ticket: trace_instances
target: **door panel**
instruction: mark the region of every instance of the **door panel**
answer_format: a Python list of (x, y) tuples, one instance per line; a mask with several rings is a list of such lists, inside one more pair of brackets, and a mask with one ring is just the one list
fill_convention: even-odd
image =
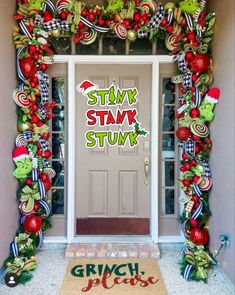
[[(76, 128), (76, 203), (75, 214), (78, 221), (85, 218), (107, 218), (110, 223), (116, 218), (122, 219), (123, 217), (131, 219), (149, 219), (150, 215), (150, 184), (144, 184), (144, 157), (150, 156), (150, 148), (144, 148), (146, 140), (150, 142), (150, 124), (151, 120), (150, 115), (151, 87), (151, 65), (84, 65), (76, 65), (76, 84), (80, 83), (84, 80), (89, 80), (98, 85), (100, 89), (109, 87), (113, 83), (121, 88), (137, 87), (139, 93), (137, 97), (139, 102), (136, 105), (130, 106), (126, 103), (121, 106), (122, 109), (131, 108), (138, 108), (138, 114), (137, 118), (143, 128), (149, 131), (147, 137), (139, 137), (139, 146), (131, 149), (127, 144), (124, 148), (106, 145), (103, 149), (97, 148), (90, 149), (86, 148), (85, 134), (89, 129), (94, 130), (118, 130), (120, 126), (102, 127), (96, 126), (92, 128), (86, 126), (86, 119), (85, 114), (89, 107), (87, 104), (87, 98), (80, 93), (76, 92), (76, 113), (77, 115)], [(80, 234), (90, 234), (88, 225), (85, 233), (80, 222)], [(134, 223), (130, 227), (129, 234), (135, 233), (136, 222)], [(123, 130), (132, 130), (132, 127), (124, 123)], [(102, 107), (97, 105), (94, 109), (103, 109), (108, 107)], [(77, 234), (79, 234), (79, 222), (77, 222)], [(140, 234), (144, 234), (149, 233), (149, 224), (148, 230)], [(108, 106), (114, 111), (118, 108)], [(112, 231), (112, 234), (120, 234), (117, 229), (116, 233)], [(111, 234), (107, 229), (106, 233)]]

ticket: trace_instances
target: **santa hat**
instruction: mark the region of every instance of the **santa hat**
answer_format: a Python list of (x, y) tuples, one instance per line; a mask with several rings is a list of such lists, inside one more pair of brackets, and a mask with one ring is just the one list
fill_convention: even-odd
[(211, 88), (207, 93), (205, 97), (205, 101), (206, 100), (211, 103), (215, 104), (218, 103), (220, 95), (220, 89), (216, 88)]
[(23, 146), (19, 147), (15, 148), (15, 149), (12, 154), (12, 155), (14, 162), (16, 162), (22, 159), (30, 157), (29, 156), (28, 151), (26, 147)]
[(81, 84), (77, 86), (77, 91), (81, 92), (84, 94), (82, 95), (87, 95), (90, 91), (95, 90), (97, 89), (97, 85), (96, 85), (91, 82), (87, 80), (84, 80)]

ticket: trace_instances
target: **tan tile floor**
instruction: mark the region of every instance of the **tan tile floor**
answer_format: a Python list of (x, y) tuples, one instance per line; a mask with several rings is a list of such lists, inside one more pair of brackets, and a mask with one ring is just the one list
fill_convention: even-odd
[[(179, 267), (178, 262), (181, 257), (179, 249), (175, 244), (162, 246), (161, 244), (161, 259), (158, 260), (159, 266), (169, 295), (235, 295), (234, 287), (218, 266), (210, 274), (209, 279), (207, 284), (200, 282), (188, 282), (183, 279), (179, 273)], [(11, 289), (5, 286), (0, 286), (0, 295), (57, 295), (63, 280), (65, 273), (67, 264), (69, 259), (65, 259), (64, 256), (65, 246), (57, 245), (50, 245), (50, 247), (44, 247), (38, 254), (38, 258), (39, 266), (35, 272), (32, 280), (25, 286), (20, 285), (13, 289)], [(132, 295), (136, 294), (128, 294)]]

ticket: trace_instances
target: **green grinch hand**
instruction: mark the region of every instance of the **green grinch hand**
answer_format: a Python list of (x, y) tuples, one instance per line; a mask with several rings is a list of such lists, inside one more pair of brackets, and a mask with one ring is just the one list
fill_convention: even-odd
[(199, 7), (198, 1), (196, 0), (184, 0), (179, 3), (179, 5), (182, 10), (183, 11), (189, 14), (193, 15)]
[(112, 13), (114, 13), (123, 9), (124, 7), (124, 1), (120, 0), (109, 0), (108, 3), (109, 3), (107, 7), (107, 12)]
[(44, 1), (45, 0), (30, 0), (29, 7), (29, 11), (36, 10), (40, 11), (41, 8)]
[(18, 179), (22, 178), (26, 178), (29, 173), (31, 172), (33, 167), (31, 159), (29, 157), (28, 151), (26, 147), (17, 147), (13, 152), (13, 159), (15, 163), (16, 167), (16, 168), (13, 172), (13, 176), (17, 178)]
[(200, 114), (200, 118), (204, 120), (209, 122), (213, 120), (215, 115), (214, 116), (214, 112), (215, 104), (218, 103), (219, 98), (220, 94), (220, 90), (217, 88), (211, 88), (206, 95), (202, 103), (199, 108)]

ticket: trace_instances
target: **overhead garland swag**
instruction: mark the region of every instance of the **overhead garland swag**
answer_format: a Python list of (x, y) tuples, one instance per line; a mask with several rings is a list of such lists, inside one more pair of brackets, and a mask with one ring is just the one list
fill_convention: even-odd
[(19, 228), (10, 247), (10, 254), (4, 265), (1, 275), (3, 279), (6, 273), (13, 272), (17, 274), (21, 283), (26, 283), (32, 276), (30, 272), (36, 268), (35, 252), (42, 245), (44, 232), (50, 227), (50, 203), (47, 193), (51, 187), (51, 180), (55, 174), (49, 163), (51, 155), (49, 140), (50, 135), (48, 122), (53, 116), (52, 110), (55, 104), (49, 100), (49, 78), (46, 72), (49, 64), (53, 63), (53, 51), (50, 47), (50, 38), (58, 38), (62, 36), (71, 36), (75, 43), (79, 42), (83, 45), (88, 45), (95, 41), (99, 36), (108, 32), (121, 39), (127, 39), (133, 43), (138, 37), (153, 40), (157, 37), (163, 39), (170, 54), (174, 56), (174, 61), (178, 66), (178, 74), (171, 80), (180, 86), (179, 108), (176, 112), (176, 116), (179, 120), (179, 127), (176, 133), (182, 150), (181, 173), (180, 183), (182, 191), (180, 200), (184, 205), (184, 209), (180, 219), (186, 240), (182, 253), (181, 271), (184, 278), (188, 280), (206, 280), (208, 276), (208, 271), (215, 263), (208, 247), (209, 238), (207, 222), (210, 215), (208, 200), (208, 193), (212, 185), (211, 172), (209, 162), (209, 158), (212, 145), (209, 135), (208, 123), (214, 119), (214, 108), (219, 98), (219, 89), (210, 87), (213, 80), (211, 66), (210, 45), (214, 32), (215, 14), (206, 12), (206, 0), (185, 0), (176, 4), (169, 2), (164, 6), (151, 0), (133, 1), (110, 0), (107, 7), (92, 6), (88, 7), (83, 3), (76, 0), (60, 0), (55, 4), (49, 0), (17, 0), (18, 9), (14, 17), (18, 24), (13, 33), (13, 39), (17, 54), (17, 73), (19, 80), (19, 86), (14, 90), (13, 98), (17, 106), (18, 120), (17, 127), (19, 133), (16, 138), (13, 157), (16, 167), (13, 174), (17, 179), (19, 183), (17, 194), (20, 204), (20, 223)]

